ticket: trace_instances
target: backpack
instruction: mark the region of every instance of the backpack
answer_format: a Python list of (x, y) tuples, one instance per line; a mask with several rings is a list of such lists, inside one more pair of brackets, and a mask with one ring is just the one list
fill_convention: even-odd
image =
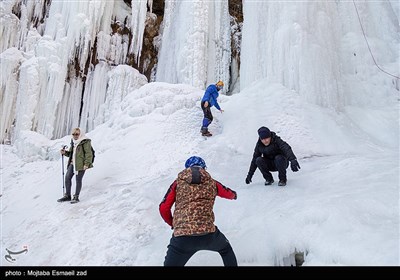
[[(95, 157), (95, 151), (91, 145), (92, 156), (93, 154), (92, 160), (92, 164), (93, 164)], [(83, 147), (85, 146), (82, 146), (83, 150), (84, 154), (85, 152)]]
[(92, 160), (92, 164), (93, 164), (95, 157), (95, 151), (91, 145), (92, 156), (93, 154)]

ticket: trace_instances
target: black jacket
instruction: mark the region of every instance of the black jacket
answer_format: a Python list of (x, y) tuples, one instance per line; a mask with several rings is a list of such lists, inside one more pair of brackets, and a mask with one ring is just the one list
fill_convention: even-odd
[(275, 134), (277, 133), (271, 131), (271, 140), (270, 144), (266, 147), (259, 138), (255, 147), (253, 156), (248, 174), (248, 176), (252, 177), (257, 168), (256, 163), (256, 159), (261, 156), (268, 159), (272, 160), (278, 155), (282, 155), (289, 161), (295, 160), (296, 158), (289, 144), (288, 144)]

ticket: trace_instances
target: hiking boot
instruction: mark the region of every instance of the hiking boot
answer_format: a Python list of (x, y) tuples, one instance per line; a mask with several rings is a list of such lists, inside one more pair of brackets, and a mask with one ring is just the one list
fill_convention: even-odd
[(265, 182), (266, 187), (268, 185), (272, 185), (274, 182), (274, 180), (272, 179), (267, 179)]
[(207, 131), (208, 132), (202, 132), (202, 136), (207, 136), (208, 137), (213, 135), (211, 133)]
[(281, 180), (278, 182), (278, 186), (286, 186), (286, 182), (288, 181), (285, 180)]
[(202, 136), (211, 136), (213, 135), (209, 132), (207, 127), (202, 127), (200, 131), (202, 134)]
[(71, 203), (72, 204), (78, 203), (79, 201), (79, 196), (78, 195), (74, 195), (72, 200)]
[(62, 198), (58, 199), (57, 202), (60, 202), (71, 201), (71, 195), (69, 195), (65, 194)]

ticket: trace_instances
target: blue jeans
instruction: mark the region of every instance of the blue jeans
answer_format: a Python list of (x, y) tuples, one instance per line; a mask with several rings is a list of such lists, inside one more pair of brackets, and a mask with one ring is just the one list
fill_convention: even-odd
[(208, 127), (211, 123), (213, 120), (213, 116), (211, 110), (210, 104), (208, 104), (208, 107), (204, 107), (205, 100), (204, 102), (201, 102), (201, 107), (203, 111), (204, 116), (203, 119), (202, 125), (201, 132), (206, 132), (208, 131)]
[(184, 266), (187, 262), (197, 251), (204, 250), (214, 251), (219, 253), (223, 260), (224, 266), (237, 266), (237, 262), (236, 257), (232, 248), (227, 238), (216, 228), (215, 232), (203, 235), (197, 236), (180, 236), (176, 237), (172, 236), (166, 255), (164, 263), (164, 266)]

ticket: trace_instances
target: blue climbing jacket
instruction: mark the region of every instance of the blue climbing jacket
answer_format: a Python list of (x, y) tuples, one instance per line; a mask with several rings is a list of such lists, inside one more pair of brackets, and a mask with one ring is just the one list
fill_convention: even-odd
[(210, 107), (215, 106), (218, 110), (222, 110), (221, 109), (217, 101), (217, 99), (219, 95), (217, 88), (215, 84), (212, 84), (208, 86), (202, 99), (201, 102), (206, 101), (210, 104)]

